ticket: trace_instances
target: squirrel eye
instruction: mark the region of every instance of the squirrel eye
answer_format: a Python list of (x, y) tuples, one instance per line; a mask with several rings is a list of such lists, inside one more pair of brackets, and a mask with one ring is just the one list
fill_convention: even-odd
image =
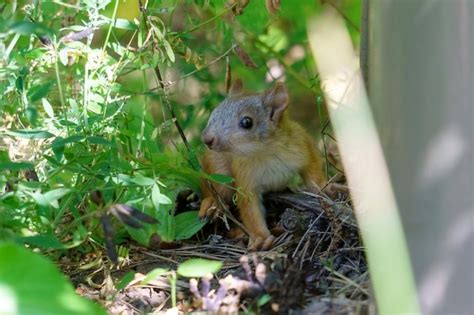
[(245, 116), (240, 120), (239, 125), (241, 128), (248, 129), (252, 128), (253, 124), (252, 118)]

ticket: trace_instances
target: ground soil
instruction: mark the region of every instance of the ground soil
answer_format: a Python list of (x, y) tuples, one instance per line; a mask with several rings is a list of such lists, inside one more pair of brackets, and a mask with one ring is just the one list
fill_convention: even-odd
[[(106, 262), (105, 254), (79, 258), (90, 262), (88, 268), (73, 268), (69, 260), (62, 264), (64, 272), (69, 275), (76, 287), (77, 292), (104, 305), (111, 314), (178, 313), (197, 313), (234, 314), (241, 312), (264, 314), (367, 314), (374, 313), (370, 292), (367, 265), (350, 201), (346, 193), (339, 193), (330, 198), (326, 194), (314, 195), (306, 193), (281, 192), (266, 195), (264, 199), (267, 210), (267, 219), (274, 234), (278, 236), (273, 248), (269, 251), (247, 252), (245, 237), (229, 236), (228, 228), (232, 228), (231, 222), (223, 216), (217, 219), (192, 239), (172, 244), (155, 241), (154, 248), (146, 248), (135, 245), (128, 246), (128, 258), (121, 261), (118, 267)], [(223, 268), (212, 278), (193, 279), (177, 278), (176, 308), (171, 308), (170, 285), (166, 276), (157, 277), (146, 285), (142, 285), (141, 281), (149, 271), (158, 268), (176, 269), (180, 262), (193, 257), (224, 261)], [(178, 202), (178, 208), (194, 208), (197, 201), (185, 194)], [(134, 279), (124, 288), (117, 290), (117, 283), (128, 271), (133, 271)]]

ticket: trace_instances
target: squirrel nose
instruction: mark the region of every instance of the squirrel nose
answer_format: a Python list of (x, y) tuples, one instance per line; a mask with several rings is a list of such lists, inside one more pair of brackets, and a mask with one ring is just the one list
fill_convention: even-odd
[(208, 148), (211, 148), (215, 140), (216, 139), (212, 136), (207, 134), (205, 135), (204, 135), (202, 139), (204, 143), (205, 143)]

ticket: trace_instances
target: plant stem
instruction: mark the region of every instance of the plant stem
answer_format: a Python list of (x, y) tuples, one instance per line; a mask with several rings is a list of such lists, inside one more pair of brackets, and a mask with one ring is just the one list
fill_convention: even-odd
[(68, 135), (69, 137), (69, 126), (67, 122), (67, 111), (66, 107), (63, 93), (61, 85), (61, 81), (59, 71), (59, 67), (58, 62), (59, 60), (57, 47), (56, 46), (55, 53), (56, 51), (55, 66), (55, 72), (58, 88), (60, 99), (61, 107), (65, 121), (66, 129)]
[(177, 303), (176, 302), (177, 299), (176, 294), (176, 284), (177, 280), (176, 273), (175, 271), (171, 271), (169, 278), (171, 289), (171, 293), (172, 307), (175, 308)]
[[(145, 124), (146, 112), (147, 106), (146, 108), (147, 102), (147, 96), (148, 95), (144, 94), (143, 98), (144, 98), (143, 102), (142, 115), (142, 119), (140, 129), (140, 133), (137, 150), (137, 155), (141, 151), (142, 143), (144, 138)], [(143, 89), (144, 93), (147, 89), (147, 79), (146, 70), (142, 70)], [(143, 59), (142, 62), (143, 64)]]
[[(419, 314), (420, 310), (418, 305), (416, 287), (407, 245), (389, 173), (382, 148), (358, 66), (354, 61), (355, 57), (350, 37), (341, 18), (329, 10), (309, 23), (308, 29), (311, 47), (319, 68), (321, 80), (325, 85), (324, 89), (328, 110), (342, 160), (363, 242), (366, 248), (366, 253), (379, 314)], [(338, 52), (335, 56), (333, 52)]]
[(87, 111), (88, 101), (89, 81), (89, 74), (88, 63), (86, 60), (85, 64), (84, 77), (83, 97), (83, 115), (84, 125), (87, 129), (88, 125), (88, 115)]
[(112, 29), (115, 24), (116, 16), (118, 8), (119, 0), (116, 0), (112, 17), (112, 21), (110, 24), (106, 37), (103, 47), (102, 51), (105, 52), (111, 33)]
[(5, 60), (7, 60), (11, 52), (15, 46), (18, 41), (19, 37), (20, 39), (20, 34), (17, 33), (13, 38), (9, 44), (5, 52)]
[[(147, 88), (147, 80), (146, 69), (142, 69), (142, 86), (143, 84), (142, 90), (144, 93), (143, 99), (144, 97), (143, 104), (142, 117), (140, 129), (140, 134), (138, 142), (137, 151), (137, 159), (142, 146), (142, 142), (144, 137), (145, 121), (146, 114), (147, 94), (146, 96)], [(141, 0), (139, 0), (139, 4), (141, 13), (141, 17), (142, 21), (140, 31), (138, 35), (138, 42), (139, 46), (142, 46), (145, 39), (149, 31), (146, 14), (146, 9), (147, 3), (143, 4)], [(145, 63), (144, 57), (142, 52), (140, 49), (139, 56), (141, 65), (142, 67)]]

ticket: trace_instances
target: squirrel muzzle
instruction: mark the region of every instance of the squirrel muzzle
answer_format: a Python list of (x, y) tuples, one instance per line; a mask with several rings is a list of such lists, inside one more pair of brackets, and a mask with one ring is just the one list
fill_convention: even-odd
[(207, 127), (203, 132), (201, 138), (202, 142), (209, 148), (207, 149), (218, 151), (219, 149), (219, 143), (218, 138), (214, 132), (213, 133), (209, 127)]
[(205, 145), (210, 149), (212, 149), (213, 145), (215, 141), (215, 137), (214, 136), (207, 133), (204, 133), (202, 136), (202, 140)]

